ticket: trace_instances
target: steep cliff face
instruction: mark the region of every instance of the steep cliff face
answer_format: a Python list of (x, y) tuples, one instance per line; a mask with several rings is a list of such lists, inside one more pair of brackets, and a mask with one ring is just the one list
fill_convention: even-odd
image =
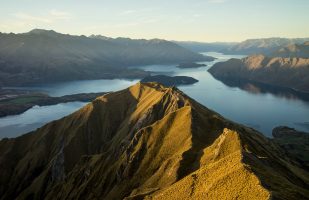
[(309, 178), (308, 171), (303, 170), (301, 164), (288, 155), (275, 143), (250, 128), (244, 127), (227, 120), (188, 97), (176, 88), (167, 88), (155, 83), (139, 83), (129, 88), (118, 92), (104, 95), (73, 114), (48, 124), (35, 131), (14, 139), (5, 139), (0, 141), (0, 199), (156, 199), (271, 199), (304, 199), (309, 196), (308, 185)]
[(214, 77), (220, 79), (247, 80), (252, 81), (284, 87), (291, 88), (302, 91), (309, 92), (309, 59), (301, 58), (288, 58), (276, 57), (272, 58), (261, 55), (254, 55), (241, 59), (231, 59), (225, 62), (215, 64), (209, 71)]

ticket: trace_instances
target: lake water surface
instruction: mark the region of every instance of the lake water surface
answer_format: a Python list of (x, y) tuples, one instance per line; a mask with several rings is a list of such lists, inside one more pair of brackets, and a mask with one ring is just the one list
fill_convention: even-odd
[(9, 137), (15, 137), (22, 134), (36, 129), (42, 126), (46, 123), (51, 121), (65, 116), (71, 113), (84, 106), (87, 103), (81, 102), (72, 102), (68, 103), (61, 103), (56, 105), (46, 106), (35, 106), (21, 114), (0, 118), (0, 138)]
[[(212, 52), (205, 53), (219, 59), (212, 62), (204, 62), (208, 67), (189, 69), (179, 69), (172, 65), (153, 65), (141, 67), (146, 70), (151, 71), (155, 74), (180, 75), (190, 76), (200, 80), (196, 84), (188, 86), (183, 86), (177, 87), (188, 95), (207, 107), (236, 122), (241, 123), (254, 128), (260, 131), (267, 136), (271, 136), (271, 131), (275, 126), (284, 125), (305, 131), (309, 131), (309, 102), (288, 91), (281, 91), (277, 92), (274, 88), (270, 89), (264, 88), (250, 83), (239, 86), (232, 84), (226, 84), (214, 78), (207, 71), (214, 63), (224, 61), (233, 58), (241, 58), (245, 56), (228, 55)], [(76, 102), (61, 104), (50, 106), (35, 107), (19, 115), (0, 118), (0, 137), (14, 137), (21, 134), (35, 129), (52, 120), (60, 118), (82, 107), (86, 103)], [(33, 87), (21, 88), (43, 91), (52, 96), (60, 96), (69, 94), (93, 92), (103, 92), (121, 90), (139, 81), (137, 80), (123, 80), (116, 79), (112, 80), (87, 80), (45, 85), (38, 87)]]

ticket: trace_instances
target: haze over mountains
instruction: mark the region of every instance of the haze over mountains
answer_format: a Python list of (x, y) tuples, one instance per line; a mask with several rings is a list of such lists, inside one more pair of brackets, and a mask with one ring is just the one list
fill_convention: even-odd
[(6, 34), (0, 33), (0, 85), (18, 85), (60, 81), (107, 78), (140, 78), (149, 75), (145, 71), (128, 68), (131, 66), (153, 64), (179, 63), (186, 62), (212, 60), (213, 58), (201, 55), (190, 51), (171, 42), (157, 39), (149, 40), (133, 40), (126, 38), (118, 38), (114, 39), (103, 37), (94, 36), (90, 37), (82, 36), (74, 36), (60, 33), (50, 30), (35, 29), (27, 33), (21, 34)]
[(124, 90), (108, 94), (98, 98), (75, 113), (56, 121), (50, 123), (35, 131), (14, 139), (5, 139), (0, 141), (0, 199), (158, 199), (302, 199), (306, 199), (309, 195), (308, 185), (309, 175), (302, 164), (275, 143), (254, 130), (232, 122), (201, 105), (175, 88), (168, 88), (156, 83), (139, 83)]
[(233, 43), (225, 42), (209, 42), (211, 43), (203, 42), (185, 41), (172, 41), (179, 45), (191, 50), (191, 51), (198, 52), (207, 52), (212, 51), (217, 52), (221, 52), (234, 46), (238, 44), (237, 42), (231, 42)]
[(294, 45), (300, 45), (308, 41), (309, 41), (309, 38), (297, 38), (293, 39), (285, 38), (279, 38), (274, 37), (274, 38), (251, 39), (249, 39), (238, 43), (220, 42), (209, 43), (195, 42), (175, 42), (178, 44), (193, 51), (200, 52), (205, 51), (214, 51), (232, 55), (243, 55), (258, 54), (271, 55), (278, 50), (287, 46)]
[(199, 61), (210, 61), (215, 58), (204, 56), (194, 52), (209, 51), (215, 51), (232, 54), (242, 54), (261, 53), (272, 56), (293, 57), (300, 57), (305, 58), (309, 57), (308, 52), (308, 38), (292, 39), (278, 38), (256, 39), (252, 39), (239, 43), (209, 43), (187, 42), (176, 42), (177, 44), (168, 41), (156, 39), (150, 40), (134, 40), (127, 38), (111, 38), (99, 35), (83, 36), (75, 36), (58, 33), (51, 30), (35, 29), (27, 33), (19, 34), (6, 34), (0, 33), (0, 86), (18, 86), (26, 84), (36, 84), (46, 82), (54, 82), (75, 80), (92, 79), (129, 78), (143, 78), (149, 75), (149, 73), (139, 69), (132, 68), (132, 66), (155, 64), (164, 64), (171, 63), (175, 64)]
[(297, 38), (293, 39), (283, 38), (266, 38), (264, 39), (249, 39), (242, 42), (233, 46), (230, 48), (224, 50), (224, 53), (229, 54), (242, 54), (246, 55), (253, 54), (261, 54), (268, 55), (277, 50), (285, 46), (296, 44), (302, 44), (307, 41), (309, 41), (309, 38)]

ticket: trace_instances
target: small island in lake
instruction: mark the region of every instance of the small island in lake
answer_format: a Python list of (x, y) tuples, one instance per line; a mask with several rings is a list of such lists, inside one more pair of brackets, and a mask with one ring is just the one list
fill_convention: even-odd
[(193, 84), (197, 82), (198, 82), (198, 80), (191, 77), (185, 76), (172, 76), (160, 75), (156, 75), (154, 76), (148, 76), (141, 80), (142, 83), (149, 82), (157, 82), (162, 84), (166, 86), (171, 86), (184, 85), (188, 85)]
[(181, 69), (190, 68), (198, 68), (208, 66), (205, 64), (200, 64), (192, 62), (189, 62), (185, 63), (181, 63), (176, 67)]

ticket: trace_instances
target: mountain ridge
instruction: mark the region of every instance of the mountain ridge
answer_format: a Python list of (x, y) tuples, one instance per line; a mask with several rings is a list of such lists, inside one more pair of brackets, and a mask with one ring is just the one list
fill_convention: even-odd
[(287, 38), (273, 37), (271, 38), (251, 39), (246, 40), (235, 45), (229, 48), (224, 50), (223, 52), (229, 54), (243, 54), (247, 55), (254, 54), (260, 54), (269, 55), (273, 52), (276, 51), (285, 46), (296, 44), (301, 44), (309, 40), (309, 38)]
[(18, 198), (25, 199), (103, 199), (186, 199), (190, 198), (201, 199), (209, 198), (213, 199), (232, 198), (247, 199), (267, 199), (271, 198), (292, 199), (305, 199), (309, 192), (307, 189), (309, 177), (308, 172), (303, 170), (301, 164), (284, 154), (280, 147), (254, 130), (232, 122), (198, 103), (174, 87), (168, 88), (156, 83), (138, 83), (127, 89), (101, 96), (78, 111), (68, 116), (50, 123), (35, 131), (14, 139), (5, 139), (0, 141), (0, 199)]
[(206, 52), (213, 51), (231, 55), (242, 55), (259, 54), (263, 54), (267, 56), (272, 56), (274, 52), (275, 52), (287, 46), (291, 45), (295, 45), (302, 44), (307, 41), (309, 41), (309, 38), (289, 38), (273, 37), (268, 38), (263, 38), (249, 39), (239, 42), (202, 42), (180, 41), (174, 41), (178, 44), (193, 51), (198, 52)]
[(15, 86), (36, 84), (50, 82), (78, 80), (124, 78), (131, 79), (142, 78), (149, 75), (149, 72), (134, 68), (134, 66), (153, 64), (163, 64), (172, 63), (176, 64), (187, 61), (200, 61), (213, 60), (214, 58), (192, 52), (171, 42), (163, 40), (134, 40), (122, 38), (111, 39), (105, 40), (92, 38), (84, 36), (76, 36), (58, 33), (52, 30), (36, 29), (27, 33), (19, 34), (8, 34), (0, 33), (0, 85), (5, 86)]

